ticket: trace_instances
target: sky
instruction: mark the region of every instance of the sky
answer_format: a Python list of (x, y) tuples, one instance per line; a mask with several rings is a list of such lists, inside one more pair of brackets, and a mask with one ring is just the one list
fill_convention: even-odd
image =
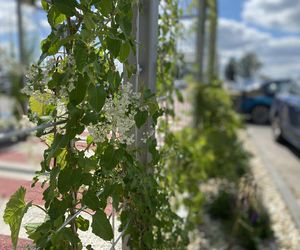
[[(218, 45), (218, 59), (222, 70), (230, 57), (234, 57), (239, 58), (247, 52), (255, 52), (263, 64), (262, 74), (275, 78), (296, 77), (300, 77), (300, 0), (219, 0)], [(0, 48), (10, 53), (17, 44), (16, 27), (16, 8), (14, 0), (0, 0)], [(42, 11), (34, 10), (28, 7), (23, 7), (24, 19), (24, 25), (28, 35), (25, 42), (33, 44), (36, 48), (36, 53), (39, 53), (39, 42), (42, 38), (46, 37), (49, 31), (45, 15)], [(195, 35), (191, 30), (191, 21), (184, 20), (183, 25), (185, 34), (184, 39), (180, 41), (182, 50), (186, 53), (191, 55), (195, 55)], [(184, 6), (191, 0), (179, 0), (182, 7)]]
[[(255, 52), (263, 64), (261, 74), (274, 78), (300, 77), (300, 0), (219, 0), (218, 53), (220, 66), (221, 70), (231, 57), (239, 58), (244, 54), (248, 52)], [(195, 36), (192, 34), (185, 36), (185, 41), (182, 42), (183, 51), (194, 54), (195, 40)], [(189, 21), (184, 21), (184, 27), (189, 30), (190, 26)], [(184, 2), (189, 0), (180, 0)]]

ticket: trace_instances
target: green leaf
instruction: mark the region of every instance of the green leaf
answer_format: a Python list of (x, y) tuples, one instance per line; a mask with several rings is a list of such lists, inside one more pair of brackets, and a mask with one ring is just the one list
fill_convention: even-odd
[(41, 0), (41, 3), (43, 10), (47, 11), (49, 7), (49, 4), (45, 1), (47, 0)]
[(99, 4), (97, 5), (100, 9), (101, 13), (105, 16), (108, 16), (111, 12), (113, 7), (112, 2), (111, 0), (101, 0)]
[(55, 7), (56, 6), (52, 6), (49, 11), (47, 17), (48, 17), (48, 21), (51, 26), (55, 28), (58, 24), (60, 24), (64, 21), (66, 20), (66, 16), (58, 11), (57, 10)]
[(126, 61), (126, 60), (128, 57), (130, 53), (130, 48), (131, 48), (129, 43), (122, 43), (120, 51), (119, 58), (120, 62), (122, 62)]
[(75, 89), (73, 89), (70, 93), (70, 100), (73, 105), (77, 105), (81, 103), (85, 97), (87, 88), (87, 78), (81, 75), (79, 75), (77, 80), (75, 83)]
[(76, 224), (79, 230), (80, 229), (82, 231), (87, 231), (89, 228), (89, 220), (85, 219), (80, 215), (76, 218)]
[(86, 125), (95, 124), (97, 124), (99, 121), (99, 115), (92, 110), (88, 110), (85, 114), (86, 115), (82, 118), (81, 122)]
[(106, 43), (107, 43), (107, 47), (108, 49), (115, 58), (117, 58), (119, 56), (121, 45), (121, 41), (116, 39), (113, 39), (108, 37)]
[(74, 248), (70, 246), (77, 246), (80, 241), (76, 233), (75, 235), (72, 230), (70, 228), (66, 228), (66, 227), (60, 230), (60, 231), (53, 234), (52, 235), (51, 240), (52, 244), (57, 248), (55, 249), (74, 249)]
[(138, 111), (135, 116), (134, 118), (136, 123), (136, 126), (139, 128), (143, 126), (147, 120), (148, 116), (148, 112), (146, 111)]
[(38, 227), (42, 225), (42, 223), (29, 223), (25, 225), (25, 228), (27, 235), (31, 236), (29, 235), (31, 235), (35, 232)]
[(17, 243), (22, 220), (24, 215), (27, 211), (30, 206), (31, 206), (31, 202), (26, 204), (25, 200), (25, 196), (26, 190), (24, 187), (20, 187), (11, 197), (7, 204), (5, 209), (3, 218), (5, 223), (9, 224), (11, 232), (11, 238), (14, 250), (17, 249)]
[(55, 5), (59, 11), (63, 14), (67, 15), (65, 16), (70, 16), (70, 17), (75, 15), (76, 13), (76, 9), (74, 8), (78, 7), (77, 4), (76, 0), (53, 0), (54, 7)]
[(60, 192), (61, 193), (63, 194), (68, 192), (69, 191), (74, 187), (78, 187), (80, 184), (81, 179), (81, 175), (82, 173), (80, 169), (73, 169), (70, 167), (65, 167), (60, 173), (58, 179), (58, 188)]
[(56, 72), (53, 73), (52, 78), (48, 83), (49, 88), (54, 89), (63, 84), (65, 84), (68, 79), (69, 75), (65, 72), (61, 73), (56, 71)]
[(93, 190), (91, 190), (89, 189), (83, 196), (82, 202), (88, 207), (93, 210), (95, 211), (99, 209), (100, 209), (100, 201), (96, 194), (97, 193)]
[(88, 172), (92, 170), (95, 170), (97, 168), (97, 164), (96, 160), (90, 158), (80, 157), (78, 161), (78, 165), (84, 172)]
[(74, 55), (77, 69), (78, 69), (81, 73), (83, 69), (87, 64), (87, 59), (89, 54), (88, 53), (88, 47), (82, 42), (77, 42), (74, 49)]
[(103, 86), (101, 85), (95, 85), (97, 86), (90, 85), (88, 92), (88, 101), (89, 103), (95, 111), (100, 112), (105, 103), (106, 96), (106, 92)]
[(116, 21), (120, 26), (121, 30), (127, 35), (125, 36), (130, 36), (132, 29), (132, 11), (130, 6), (130, 9), (127, 15), (123, 16), (119, 15), (116, 15)]
[(38, 98), (35, 96), (31, 96), (29, 99), (29, 107), (32, 113), (33, 113), (39, 116), (46, 116), (51, 110), (51, 105), (44, 104), (51, 98), (51, 94), (49, 93), (41, 93)]
[(93, 20), (93, 15), (88, 13), (85, 13), (83, 16), (84, 23), (87, 29), (92, 30), (96, 27), (96, 23)]
[(54, 198), (51, 203), (48, 210), (48, 214), (50, 218), (50, 220), (55, 220), (63, 216), (69, 207), (72, 207), (72, 200), (71, 195), (67, 195), (69, 196), (66, 196), (61, 200), (56, 199), (58, 198)]
[(61, 150), (65, 147), (66, 147), (70, 140), (69, 139), (67, 135), (57, 134), (50, 148), (49, 147), (49, 152), (47, 156), (46, 161), (48, 161), (53, 157), (58, 155)]
[(92, 232), (104, 240), (108, 241), (112, 239), (113, 237), (113, 231), (110, 223), (106, 215), (102, 210), (98, 210), (93, 216), (92, 223)]
[(105, 150), (104, 154), (102, 158), (102, 164), (104, 165), (105, 169), (111, 170), (112, 169), (119, 163), (121, 150), (120, 149), (116, 150), (114, 148), (112, 145), (109, 145)]
[[(57, 187), (58, 187), (60, 193), (62, 194), (66, 193), (70, 190), (72, 189), (72, 185), (73, 179), (74, 178), (71, 174), (72, 172), (70, 168), (69, 167), (65, 167), (60, 173), (58, 179)], [(76, 177), (77, 179), (77, 176)]]
[(121, 83), (122, 79), (119, 73), (120, 72), (115, 72), (111, 71), (109, 72), (108, 72), (107, 76), (107, 80), (109, 83), (109, 87), (114, 91), (118, 91)]

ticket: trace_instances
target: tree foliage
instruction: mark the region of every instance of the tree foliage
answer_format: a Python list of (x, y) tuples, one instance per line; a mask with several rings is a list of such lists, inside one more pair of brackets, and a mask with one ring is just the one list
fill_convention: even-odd
[(239, 64), (239, 75), (244, 78), (246, 79), (250, 79), (253, 78), (258, 71), (262, 66), (262, 64), (259, 59), (255, 53), (250, 52), (248, 53), (247, 53), (240, 59)]
[(230, 58), (230, 59), (226, 65), (225, 68), (225, 78), (226, 80), (234, 82), (236, 80), (238, 72), (238, 63), (237, 63), (235, 58)]

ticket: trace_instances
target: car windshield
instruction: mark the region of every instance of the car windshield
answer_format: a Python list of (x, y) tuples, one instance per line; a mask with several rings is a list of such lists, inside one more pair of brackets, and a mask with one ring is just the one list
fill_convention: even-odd
[(264, 89), (266, 94), (269, 95), (273, 95), (279, 93), (283, 93), (289, 91), (290, 85), (291, 82), (288, 80), (284, 81), (284, 80), (281, 81), (267, 82), (265, 85)]
[(300, 81), (295, 82), (297, 81), (293, 82), (290, 86), (289, 93), (293, 94), (294, 95), (299, 95), (300, 97)]

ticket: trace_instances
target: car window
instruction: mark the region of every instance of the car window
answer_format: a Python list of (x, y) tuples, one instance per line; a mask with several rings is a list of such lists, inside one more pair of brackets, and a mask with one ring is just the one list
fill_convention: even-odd
[(282, 81), (284, 82), (279, 82), (278, 84), (278, 88), (277, 93), (284, 93), (288, 92), (291, 87), (291, 82), (289, 81)]
[(278, 89), (278, 84), (274, 82), (267, 84), (264, 89), (265, 89), (265, 93), (268, 95), (275, 95), (273, 94), (277, 93)]
[(300, 82), (293, 82), (290, 87), (289, 92), (290, 94), (295, 95), (299, 95), (300, 97)]

